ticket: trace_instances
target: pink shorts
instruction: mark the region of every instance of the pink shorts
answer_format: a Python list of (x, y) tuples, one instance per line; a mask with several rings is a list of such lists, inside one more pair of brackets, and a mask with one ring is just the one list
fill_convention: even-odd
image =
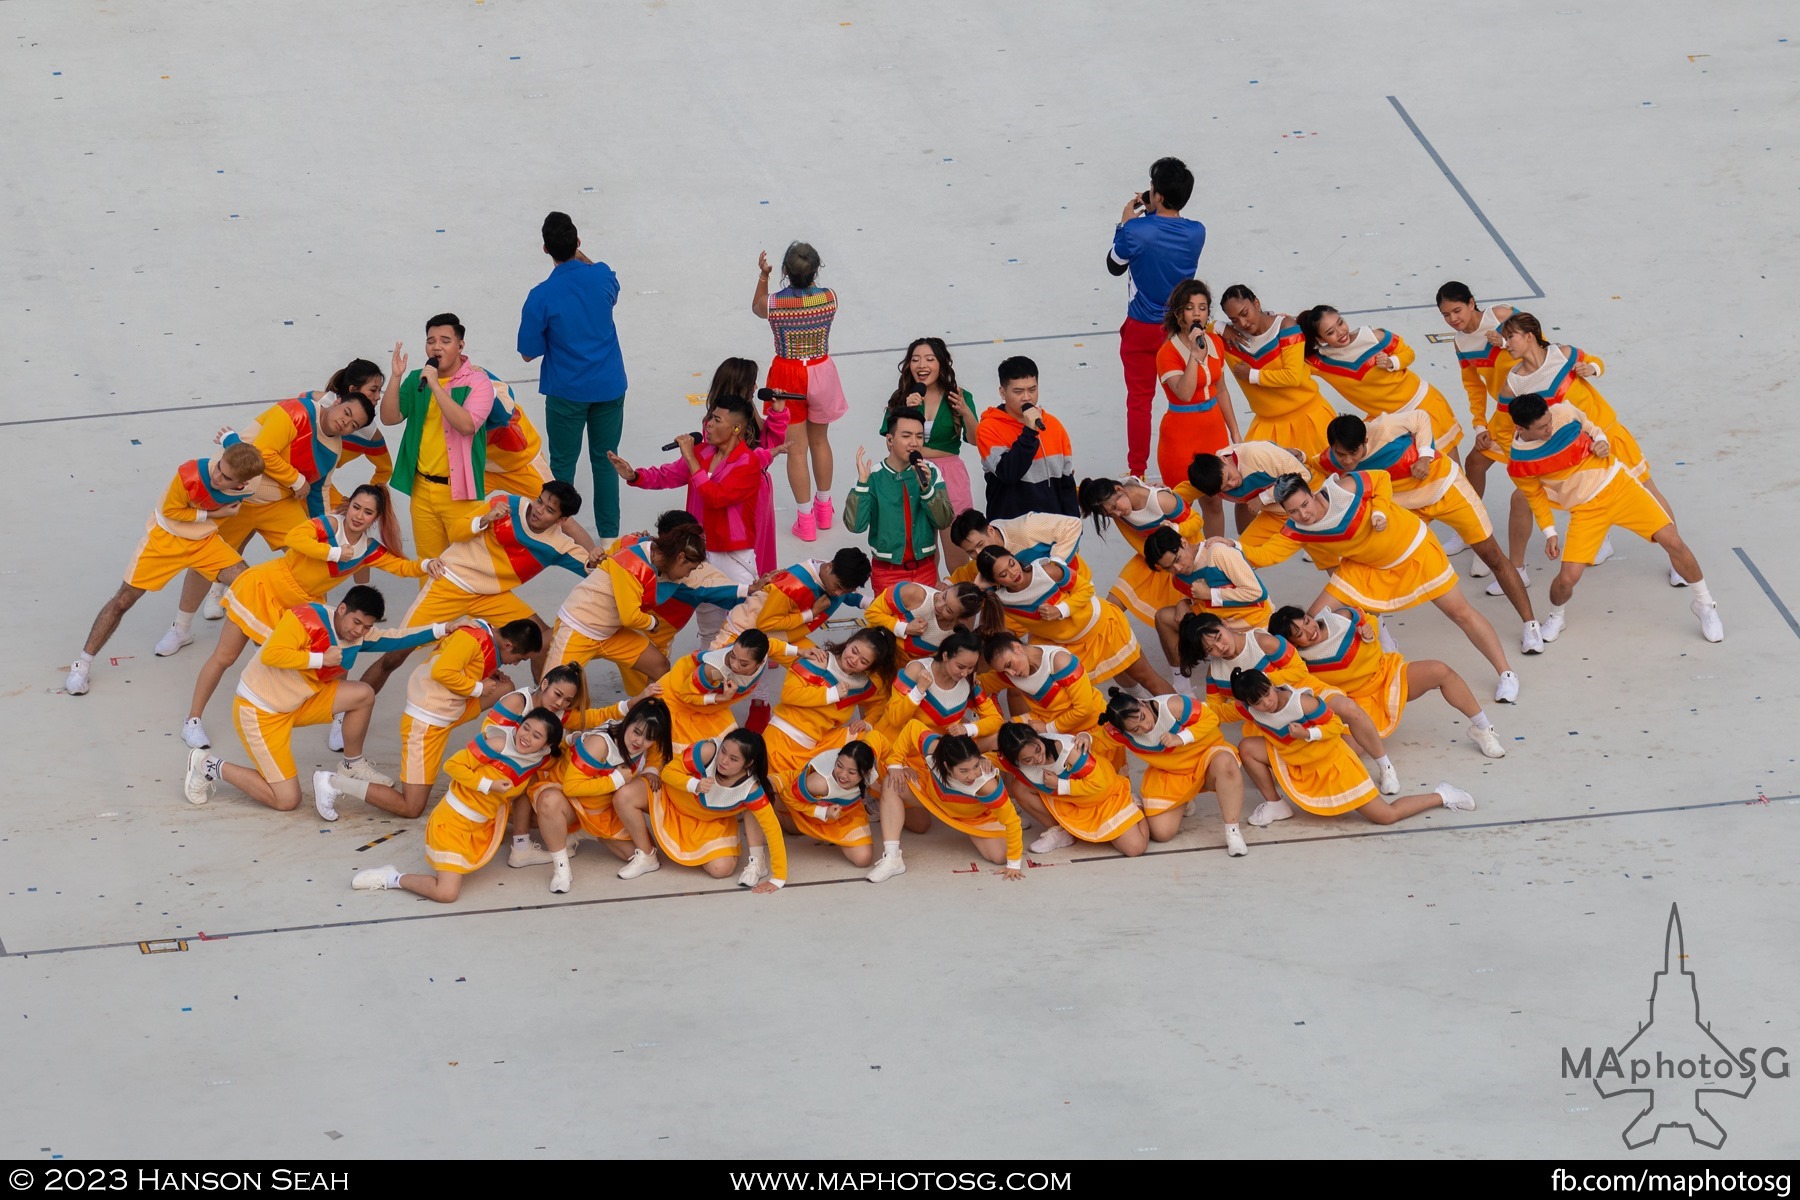
[(777, 357), (771, 361), (766, 386), (772, 389), (805, 395), (806, 401), (787, 401), (791, 427), (802, 421), (823, 424), (832, 423), (846, 414), (848, 406), (835, 364), (828, 354), (813, 359), (797, 360)]

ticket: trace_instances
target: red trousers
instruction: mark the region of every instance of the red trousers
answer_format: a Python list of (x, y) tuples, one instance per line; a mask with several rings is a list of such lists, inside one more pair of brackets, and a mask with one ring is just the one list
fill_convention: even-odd
[(918, 561), (911, 568), (872, 559), (871, 587), (877, 595), (898, 583), (915, 583), (934, 588), (940, 583), (936, 553)]
[(1161, 326), (1127, 317), (1121, 327), (1120, 353), (1126, 390), (1128, 472), (1139, 477), (1147, 470), (1151, 444), (1151, 421), (1156, 385), (1156, 355), (1166, 337)]

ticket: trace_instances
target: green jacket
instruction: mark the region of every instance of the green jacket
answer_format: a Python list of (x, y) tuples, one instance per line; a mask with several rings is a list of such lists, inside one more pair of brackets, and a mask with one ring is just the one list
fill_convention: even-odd
[[(422, 384), (420, 370), (408, 373), (399, 390), (398, 399), (404, 423), (401, 445), (395, 457), (390, 486), (403, 494), (412, 495), (424, 420), (435, 402), (430, 389)], [(470, 463), (476, 499), (485, 499), (486, 427), (476, 430), (470, 441)], [(472, 390), (468, 385), (449, 389), (453, 401), (460, 406), (465, 404)], [(501, 407), (496, 400), (495, 411)]]
[(853, 532), (868, 531), (872, 557), (891, 564), (904, 565), (909, 558), (915, 563), (936, 556), (937, 531), (950, 526), (955, 516), (944, 479), (929, 459), (924, 460), (931, 482), (929, 492), (922, 489), (916, 472), (909, 466), (895, 473), (884, 458), (873, 470), (868, 481), (852, 488), (843, 513), (846, 527)]

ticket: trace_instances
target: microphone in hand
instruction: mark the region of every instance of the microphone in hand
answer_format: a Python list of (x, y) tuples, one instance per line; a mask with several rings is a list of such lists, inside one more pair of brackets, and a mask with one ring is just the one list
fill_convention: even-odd
[(922, 491), (929, 491), (931, 486), (930, 473), (923, 455), (921, 451), (913, 450), (908, 455), (909, 462), (919, 481)]
[[(665, 452), (678, 450), (680, 446), (679, 438), (663, 445), (660, 449)], [(698, 444), (702, 439), (702, 434), (695, 432), (684, 436), (689, 437), (694, 443)]]
[(908, 392), (908, 396), (917, 397), (922, 402), (927, 394), (927, 386), (922, 382), (915, 380), (909, 385)]

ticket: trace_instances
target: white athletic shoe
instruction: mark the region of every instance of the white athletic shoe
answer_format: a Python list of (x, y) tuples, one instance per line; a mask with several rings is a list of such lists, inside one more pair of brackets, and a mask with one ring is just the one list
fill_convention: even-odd
[(1601, 565), (1615, 555), (1615, 548), (1608, 535), (1604, 540), (1596, 555), (1593, 566)]
[(335, 716), (329, 731), (327, 741), (328, 749), (333, 752), (342, 753), (345, 745), (343, 730), (344, 714), (340, 713)]
[(337, 772), (351, 778), (391, 788), (395, 786), (394, 780), (377, 769), (365, 758), (355, 764), (343, 763)]
[(1474, 811), (1477, 805), (1471, 794), (1447, 782), (1441, 782), (1433, 790), (1442, 797), (1444, 808), (1460, 811)]
[(1294, 809), (1284, 800), (1261, 802), (1248, 818), (1248, 822), (1255, 827), (1265, 827), (1273, 822), (1288, 819), (1295, 815)]
[(572, 872), (567, 860), (554, 865), (549, 887), (551, 893), (560, 894), (569, 893), (572, 883)]
[(1522, 651), (1526, 654), (1542, 654), (1546, 645), (1539, 622), (1534, 620), (1524, 622), (1521, 638)]
[(1560, 613), (1553, 612), (1540, 621), (1540, 633), (1544, 642), (1548, 643), (1556, 641), (1566, 628), (1566, 616)]
[(1032, 853), (1047, 853), (1074, 845), (1076, 839), (1058, 824), (1049, 828), (1038, 838), (1031, 843), (1029, 848)]
[(339, 815), (335, 808), (335, 803), (341, 794), (333, 785), (331, 780), (332, 772), (321, 770), (313, 773), (314, 802), (316, 811), (321, 818), (329, 822), (338, 821)]
[(1390, 764), (1380, 767), (1380, 775), (1378, 783), (1378, 791), (1383, 795), (1398, 795), (1401, 791), (1396, 769)]
[(1475, 742), (1486, 757), (1497, 759), (1506, 757), (1506, 751), (1493, 727), (1490, 726), (1484, 729), (1470, 728), (1469, 737)]
[(1239, 830), (1227, 828), (1225, 832), (1225, 843), (1227, 851), (1229, 857), (1247, 856), (1248, 847)]
[[(1504, 596), (1504, 590), (1501, 585), (1498, 578), (1490, 582), (1485, 590), (1485, 594), (1489, 596)], [(1518, 573), (1523, 586), (1529, 589), (1530, 581), (1528, 569), (1520, 566)]]
[(184, 790), (187, 800), (193, 805), (205, 805), (211, 797), (216, 774), (209, 767), (210, 757), (204, 749), (189, 749), (188, 762), (184, 783)]
[(1486, 562), (1477, 554), (1471, 563), (1468, 574), (1472, 577), (1479, 578), (1490, 576), (1491, 571)]
[(866, 877), (868, 881), (878, 883), (884, 882), (893, 877), (905, 873), (907, 868), (900, 851), (884, 853), (876, 862)]
[(210, 748), (210, 740), (199, 718), (190, 717), (185, 720), (182, 730), (183, 743), (191, 748), (200, 749)]
[(627, 880), (634, 879), (644, 874), (660, 869), (660, 863), (654, 850), (647, 852), (634, 849), (632, 856), (618, 872), (618, 877)]
[(746, 856), (746, 863), (738, 878), (738, 886), (746, 888), (753, 888), (762, 881), (772, 877), (772, 873), (762, 856), (751, 854)]
[[(524, 847), (516, 843), (509, 850), (508, 867), (519, 868), (549, 864), (553, 861), (551, 853), (534, 842), (528, 842)], [(572, 838), (565, 843), (565, 848), (572, 858), (578, 852), (578, 843)]]
[(155, 655), (161, 657), (172, 656), (184, 647), (192, 643), (194, 639), (191, 632), (185, 632), (171, 625), (164, 633), (156, 644), (154, 651)]
[(1495, 696), (1497, 703), (1516, 703), (1520, 688), (1520, 682), (1516, 673), (1509, 670), (1501, 673), (1498, 679)]
[(199, 611), (203, 619), (210, 621), (215, 621), (223, 619), (225, 615), (225, 607), (223, 601), (225, 588), (215, 583), (209, 590), (204, 599)]
[(1675, 568), (1671, 567), (1669, 571), (1669, 586), (1677, 588), (1683, 588), (1689, 586), (1687, 580), (1681, 576)]
[(1452, 531), (1440, 538), (1441, 547), (1446, 555), (1455, 555), (1469, 548), (1469, 544), (1456, 532)]
[(399, 888), (400, 873), (397, 867), (391, 865), (363, 870), (353, 877), (351, 885), (355, 890), (386, 890)]
[(65, 691), (71, 695), (85, 695), (89, 689), (89, 667), (78, 663), (71, 666), (65, 681)]
[(1725, 635), (1716, 603), (1708, 603), (1696, 598), (1689, 607), (1699, 619), (1704, 638), (1710, 642), (1722, 642)]

